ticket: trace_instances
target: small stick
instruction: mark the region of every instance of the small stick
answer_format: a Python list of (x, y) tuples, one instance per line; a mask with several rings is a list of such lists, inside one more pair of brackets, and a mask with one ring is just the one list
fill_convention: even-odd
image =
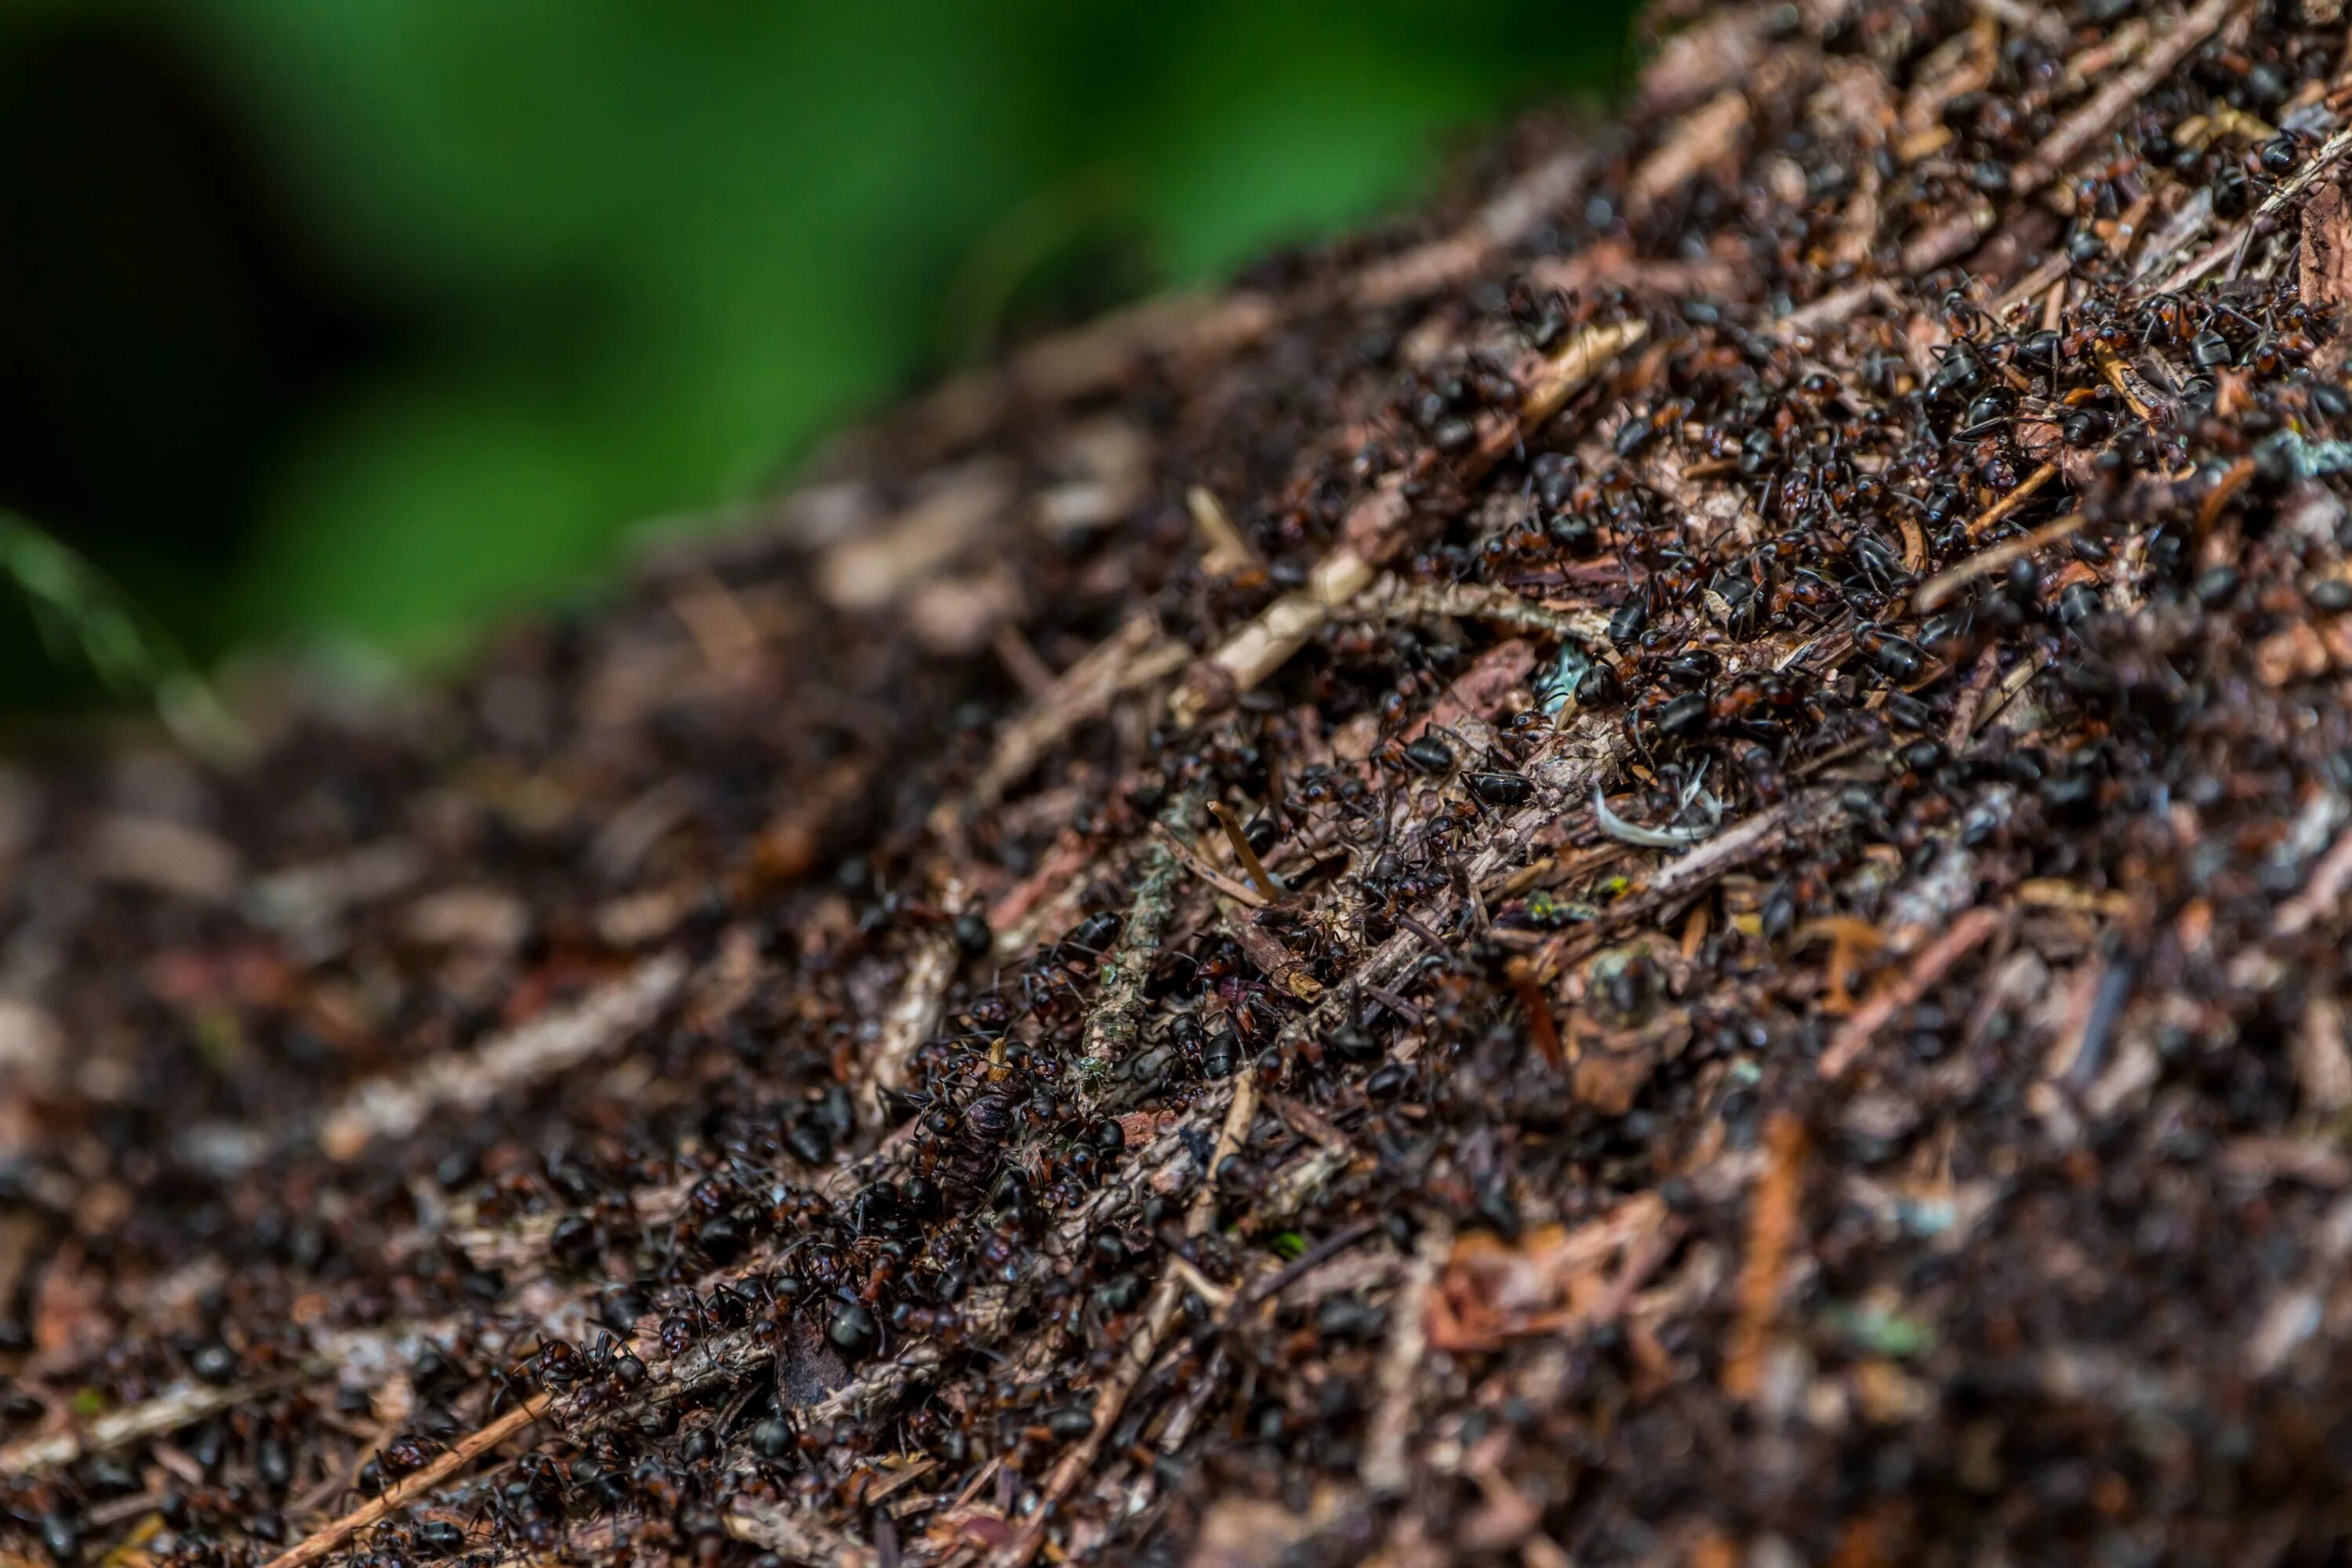
[(1916, 277), (1937, 268), (1964, 254), (1993, 224), (1997, 216), (1990, 204), (1976, 202), (1956, 214), (1940, 220), (1906, 245), (1899, 258), (1904, 271)]
[[(898, 998), (882, 1020), (879, 1037), (857, 1095), (859, 1106), (870, 1125), (881, 1121), (886, 1094), (903, 1088), (909, 1061), (919, 1045), (931, 1035), (943, 1013), (947, 990), (957, 967), (957, 948), (952, 931), (944, 927), (921, 933), (908, 962)], [(941, 907), (953, 910), (964, 901), (961, 882), (950, 879), (939, 898)]]
[(1200, 1373), (1175, 1404), (1157, 1443), (1162, 1453), (1173, 1454), (1181, 1447), (1211, 1399), (1223, 1384), (1228, 1363), (1225, 1350), (1220, 1344)]
[(2238, 459), (2231, 465), (2200, 502), (2196, 520), (2196, 539), (2202, 542), (2230, 500), (2252, 480), (2257, 466), (2252, 456)]
[(2154, 233), (2147, 251), (2137, 262), (2135, 281), (2153, 280), (2214, 216), (2210, 189), (2200, 189)]
[(2004, 918), (1995, 910), (1980, 906), (1959, 917), (1946, 933), (1921, 952), (1901, 981), (1874, 992), (1846, 1019), (1816, 1066), (1821, 1078), (1832, 1080), (1842, 1076), (1868, 1047), (1875, 1033), (1902, 1010), (1915, 1004), (1959, 960), (2001, 927)]
[(2070, 257), (2062, 249), (2052, 255), (1993, 302), (1990, 312), (1998, 317), (2034, 298), (2066, 276), (2072, 265)]
[(2119, 918), (2130, 911), (2131, 899), (2120, 891), (2094, 889), (2065, 879), (2035, 878), (2015, 884), (2014, 900), (2025, 907), (2056, 909), (2107, 915)]
[(2234, 257), (2233, 268), (2242, 264), (2243, 252), (2263, 224), (2275, 217), (2324, 173), (2352, 149), (2352, 127), (2334, 133), (2309, 160), (2267, 197), (2254, 211), (2166, 278), (2157, 291), (2174, 292), (2197, 280)]
[(1352, 1142), (1326, 1117), (1300, 1100), (1276, 1096), (1273, 1107), (1291, 1131), (1322, 1148), (1352, 1158), (1356, 1151)]
[[(1081, 1095), (1089, 1095), (1133, 1042), (1144, 998), (1145, 984), (1174, 900), (1179, 860), (1168, 847), (1171, 835), (1147, 845), (1144, 862), (1115, 953), (1098, 968), (1103, 993), (1087, 1023), (1077, 1067)], [(1188, 790), (1169, 804), (1164, 816), (1179, 818), (1188, 814), (1197, 797)]]
[(1261, 559), (1234, 522), (1214, 492), (1205, 486), (1195, 484), (1186, 491), (1187, 507), (1206, 547), (1201, 563), (1202, 571), (1213, 576), (1226, 576), (1263, 566)]
[(1737, 1285), (1739, 1315), (1732, 1330), (1722, 1378), (1725, 1394), (1745, 1404), (1761, 1392), (1764, 1357), (1779, 1316), (1787, 1260), (1801, 1226), (1804, 1161), (1808, 1141), (1803, 1124), (1793, 1112), (1776, 1111), (1766, 1126), (1768, 1162), (1759, 1176), (1750, 1206), (1746, 1254)]
[(457, 1443), (427, 1466), (401, 1479), (380, 1497), (325, 1526), (268, 1563), (265, 1568), (296, 1568), (320, 1560), (344, 1542), (446, 1480), (475, 1458), (543, 1417), (553, 1402), (551, 1394), (542, 1391)]
[(1184, 1288), (1222, 1311), (1230, 1307), (1235, 1298), (1234, 1290), (1212, 1281), (1195, 1266), (1181, 1255), (1171, 1253), (1167, 1265)]
[(1607, 617), (1593, 610), (1558, 610), (1501, 587), (1481, 584), (1435, 586), (1406, 585), (1389, 578), (1372, 598), (1370, 609), (1393, 616), (1432, 619), (1443, 617), (1481, 620), (1512, 629), (1548, 635), (1593, 648), (1607, 648)]
[[(1899, 306), (1899, 296), (1882, 279), (1869, 279), (1835, 289), (1775, 321), (1773, 331), (1784, 340), (1793, 340), (1844, 324), (1874, 301)], [(1725, 459), (1721, 472), (1737, 472), (1737, 459)], [(1688, 478), (1713, 477), (1698, 473), (1699, 464), (1684, 471)]]
[[(1171, 712), (1180, 724), (1194, 722), (1255, 688), (1289, 660), (1328, 620), (1333, 611), (1359, 595), (1374, 579), (1376, 561), (1391, 550), (1400, 529), (1412, 510), (1400, 475), (1391, 475), (1349, 512), (1343, 528), (1345, 540), (1313, 568), (1307, 587), (1280, 598), (1196, 666), (1171, 698)], [(1638, 319), (1588, 327), (1527, 373), (1517, 415), (1494, 427), (1463, 462), (1465, 473), (1482, 473), (1514, 450), (1526, 435), (1546, 423), (1622, 353), (1648, 335), (1647, 323)]]
[(1924, 570), (1929, 558), (1926, 538), (1917, 519), (1907, 510), (1901, 512), (1896, 521), (1904, 543), (1902, 561), (1906, 571), (1915, 574)]
[(1386, 307), (1420, 298), (1473, 274), (1496, 249), (1512, 245), (1565, 204), (1585, 181), (1597, 159), (1581, 146), (1559, 154), (1503, 188), (1464, 227), (1367, 268), (1344, 289), (1345, 297), (1360, 305)]
[(539, 1017), (472, 1052), (432, 1057), (405, 1076), (372, 1079), (355, 1086), (319, 1128), (318, 1146), (332, 1161), (353, 1160), (376, 1140), (408, 1136), (441, 1110), (478, 1110), (501, 1094), (545, 1081), (611, 1049), (652, 1022), (686, 982), (688, 965), (680, 954), (667, 953), (646, 961), (629, 975), (607, 984), (573, 1005)]
[(1376, 1367), (1376, 1381), (1381, 1395), (1370, 1422), (1360, 1475), (1368, 1490), (1391, 1497), (1404, 1490), (1410, 1478), (1406, 1453), (1412, 1424), (1413, 1384), (1426, 1353), (1429, 1304), (1454, 1245), (1450, 1225), (1441, 1216), (1428, 1223), (1423, 1232), (1396, 1295), (1397, 1307), (1389, 1339)]
[(137, 1441), (171, 1433), (327, 1370), (325, 1362), (310, 1361), (290, 1367), (276, 1377), (225, 1387), (193, 1384), (176, 1387), (154, 1398), (97, 1417), (85, 1428), (25, 1438), (0, 1448), (0, 1475), (24, 1476), (72, 1464), (84, 1458)]
[(2103, 342), (2095, 342), (2091, 346), (2093, 359), (2103, 375), (2131, 409), (2135, 416), (2142, 419), (2149, 418), (2153, 410), (2133, 384), (2136, 380), (2115, 350)]
[(2055, 463), (2044, 463), (2027, 476), (2018, 486), (1968, 525), (1966, 531), (1971, 539), (1979, 537), (2018, 510), (2059, 471)]
[(2005, 569), (2008, 565), (2079, 531), (2088, 519), (2080, 510), (2069, 513), (2023, 535), (2004, 542), (1955, 564), (1923, 584), (1913, 598), (1916, 614), (1927, 615), (1969, 582)]
[(872, 1551), (838, 1531), (805, 1518), (800, 1510), (738, 1497), (721, 1518), (728, 1535), (777, 1554), (791, 1562), (831, 1563), (837, 1568), (866, 1568), (877, 1561)]
[(1279, 938), (1253, 921), (1229, 918), (1221, 922), (1247, 956), (1276, 987), (1299, 1000), (1311, 1003), (1319, 1000), (1325, 989)]
[(1565, 1066), (1565, 1058), (1547, 996), (1523, 962), (1515, 961), (1510, 967), (1510, 981), (1522, 1005), (1528, 1015), (1531, 1039), (1547, 1064), (1556, 1068)]
[(2114, 251), (2115, 260), (2128, 265), (2131, 252), (2141, 237), (2146, 220), (2154, 205), (2156, 195), (2151, 191), (2145, 192), (2115, 219), (2119, 241)]
[(1277, 901), (1285, 895), (1281, 885), (1265, 868), (1247, 839), (1245, 832), (1236, 815), (1223, 801), (1209, 801), (1205, 807), (1223, 829), (1238, 860), (1255, 886), (1268, 904)]
[[(1374, 579), (1374, 564), (1353, 545), (1340, 545), (1316, 564), (1304, 589), (1284, 595), (1222, 645), (1176, 689), (1170, 709), (1179, 723), (1191, 723), (1254, 688), (1284, 664), (1322, 627), (1333, 609), (1355, 597)], [(1411, 510), (1398, 484), (1385, 483), (1349, 514), (1348, 533), (1377, 537), (1392, 533)]]
[(1224, 875), (1201, 857), (1198, 851), (1165, 825), (1155, 822), (1153, 829), (1155, 835), (1187, 869), (1222, 894), (1252, 910), (1266, 908), (1269, 902), (1255, 889)]
[(1453, 950), (1443, 939), (1420, 921), (1409, 913), (1400, 910), (1397, 916), (1397, 923), (1418, 938), (1433, 952), (1444, 957), (1451, 957)]
[(1033, 702), (1042, 700), (1052, 693), (1056, 679), (1054, 672), (1015, 626), (1008, 623), (999, 626), (991, 636), (991, 647), (1005, 668)]
[(1243, 1224), (1250, 1234), (1261, 1234), (1271, 1227), (1286, 1226), (1297, 1217), (1331, 1180), (1352, 1163), (1354, 1156), (1346, 1151), (1320, 1145), (1281, 1167), (1266, 1183), (1254, 1209)]
[(2137, 966), (2126, 956), (2095, 956), (2084, 970), (2079, 993), (2081, 1004), (2074, 1029), (2053, 1049), (2044, 1073), (2074, 1089), (2084, 1089), (2099, 1079), (2114, 1027), (2130, 996)]
[(1294, 1260), (1240, 1291), (1236, 1305), (1245, 1307), (1276, 1295), (1327, 1260), (1349, 1249), (1381, 1228), (1378, 1221), (1367, 1219), (1355, 1222), (1314, 1245)]
[(943, 1353), (938, 1342), (927, 1341), (908, 1348), (890, 1361), (875, 1367), (835, 1390), (806, 1411), (803, 1419), (811, 1425), (845, 1418), (898, 1397), (911, 1384), (943, 1363)]
[(1693, 902), (1678, 944), (1685, 962), (1697, 958), (1700, 953), (1710, 925), (1710, 905), (1704, 900)]
[(1703, 888), (1753, 856), (1778, 847), (1786, 833), (1792, 836), (1816, 816), (1832, 815), (1823, 810), (1832, 804), (1830, 791), (1821, 791), (1791, 798), (1747, 818), (1660, 868), (1647, 879), (1644, 890), (1654, 900), (1671, 900)]
[[(992, 1568), (1024, 1568), (1041, 1545), (1055, 1511), (1091, 1469), (1130, 1394), (1156, 1355), (1160, 1342), (1178, 1314), (1187, 1286), (1171, 1256), (1145, 1310), (1142, 1321), (1096, 1398), (1093, 1427), (1057, 1464), (1039, 1493), (1034, 1511), (1021, 1532), (989, 1559)], [(1203, 1236), (1214, 1222), (1216, 1171), (1239, 1145), (1256, 1112), (1258, 1098), (1255, 1073), (1245, 1068), (1235, 1080), (1233, 1099), (1211, 1159), (1187, 1217), (1187, 1235)]]
[[(1487, 463), (1499, 459), (1523, 437), (1547, 423), (1579, 392), (1594, 380), (1621, 354), (1647, 337), (1648, 324), (1638, 318), (1616, 322), (1597, 324), (1580, 331), (1556, 353), (1541, 359), (1528, 376), (1516, 420), (1506, 427), (1509, 438)], [(1481, 447), (1481, 454), (1498, 444), (1492, 438)]]
[(1976, 727), (1980, 727), (2000, 713), (2016, 695), (2047, 666), (2049, 661), (2046, 656), (2038, 653), (2022, 662), (2006, 677), (1990, 702), (1975, 721)]
[[(1148, 616), (1136, 616), (1061, 673), (1034, 708), (1003, 729), (992, 756), (970, 791), (970, 808), (982, 811), (993, 805), (1067, 734), (1108, 708), (1118, 696), (1181, 670), (1190, 654), (1181, 643), (1162, 639), (1158, 627)], [(933, 820), (934, 830), (943, 830), (956, 821), (959, 807), (951, 801), (942, 803)]]
[(1366, 981), (1362, 987), (1364, 991), (1417, 1028), (1427, 1028), (1426, 1016), (1420, 1009), (1389, 987)]
[(1732, 85), (1677, 121), (1660, 145), (1635, 170), (1627, 184), (1628, 205), (1637, 213), (1646, 210), (1689, 181), (1698, 172), (1729, 155), (1739, 134), (1746, 129), (1752, 112), (1744, 85)]
[(2352, 828), (2342, 833), (2321, 857), (2304, 889), (2279, 908), (2273, 921), (2273, 934), (2283, 938), (2296, 937), (2315, 923), (2331, 914), (2346, 887), (2352, 886)]
[(2244, 0), (2204, 0), (2167, 32), (2140, 59), (2103, 86), (2086, 103), (2060, 124), (2011, 174), (2011, 190), (2019, 195), (2030, 195), (2050, 182), (2075, 158), (2106, 134), (2113, 125), (2219, 28)]
[(1255, 1072), (1245, 1068), (1235, 1078), (1233, 1096), (1205, 1173), (1207, 1181), (1193, 1200), (1186, 1219), (1186, 1235), (1196, 1237), (1206, 1234), (1213, 1226), (1215, 1213), (1214, 1173), (1227, 1157), (1235, 1152), (1245, 1137), (1257, 1111), (1259, 1096)]
[(2099, 42), (2070, 58), (2061, 77), (2058, 90), (2070, 95), (2085, 88), (2092, 80), (2136, 55), (2148, 44), (2152, 31), (2144, 18), (2134, 17), (2105, 35)]
[(1956, 753), (1963, 748), (1973, 731), (1979, 712), (1984, 702), (1986, 691), (1999, 669), (1999, 648), (1989, 644), (1980, 653), (1969, 679), (1956, 700), (1946, 739), (1947, 749)]

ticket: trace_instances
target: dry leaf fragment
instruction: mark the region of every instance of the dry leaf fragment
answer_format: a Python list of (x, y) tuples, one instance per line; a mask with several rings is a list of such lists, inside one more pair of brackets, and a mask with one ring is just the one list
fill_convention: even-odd
[(2315, 310), (2333, 308), (2352, 298), (2352, 204), (2348, 204), (2341, 186), (2326, 182), (2313, 195), (2303, 209), (2300, 258), (2300, 286), (2303, 303)]

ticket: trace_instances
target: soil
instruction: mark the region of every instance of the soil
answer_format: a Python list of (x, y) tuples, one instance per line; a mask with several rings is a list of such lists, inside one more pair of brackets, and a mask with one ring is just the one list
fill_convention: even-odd
[(1656, 16), (1654, 60), (1616, 129), (1530, 119), (1422, 214), (1036, 347), (845, 438), (803, 485), (719, 541), (670, 548), (598, 608), (515, 630), (462, 682), (368, 699), (291, 681), (247, 703), (249, 748), (227, 762), (131, 741), (7, 775), (0, 1019), (0, 1556), (125, 1568), (624, 1562), (904, 1563), (2322, 1563), (2352, 1530), (2352, 1063), (2345, 1021), (2352, 878), (2352, 394), (2343, 376), (2352, 73), (2341, 3), (1811, 0)]

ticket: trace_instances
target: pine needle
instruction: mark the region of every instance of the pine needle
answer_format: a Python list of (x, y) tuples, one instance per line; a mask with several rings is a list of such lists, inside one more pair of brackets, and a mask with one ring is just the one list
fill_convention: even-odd
[(110, 697), (150, 706), (182, 742), (209, 756), (218, 757), (243, 749), (244, 732), (173, 639), (81, 555), (20, 514), (0, 510), (0, 572), (21, 594), (44, 647), (58, 665), (85, 664)]

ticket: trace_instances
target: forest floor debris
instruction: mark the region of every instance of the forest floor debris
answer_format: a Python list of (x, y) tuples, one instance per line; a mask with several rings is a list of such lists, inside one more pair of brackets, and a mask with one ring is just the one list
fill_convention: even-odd
[(646, 1563), (1318, 1564), (2313, 1560), (2352, 1531), (2351, 1142), (2352, 389), (2344, 384), (2352, 61), (2341, 9), (2235, 1), (1675, 4), (1621, 131), (1530, 118), (1423, 214), (1034, 348), (847, 438), (765, 531), (668, 552), (595, 616), (516, 628), (467, 679), (373, 710), (296, 705), (237, 759), (125, 746), (25, 770), (0, 868), (0, 1557), (113, 1568)]

